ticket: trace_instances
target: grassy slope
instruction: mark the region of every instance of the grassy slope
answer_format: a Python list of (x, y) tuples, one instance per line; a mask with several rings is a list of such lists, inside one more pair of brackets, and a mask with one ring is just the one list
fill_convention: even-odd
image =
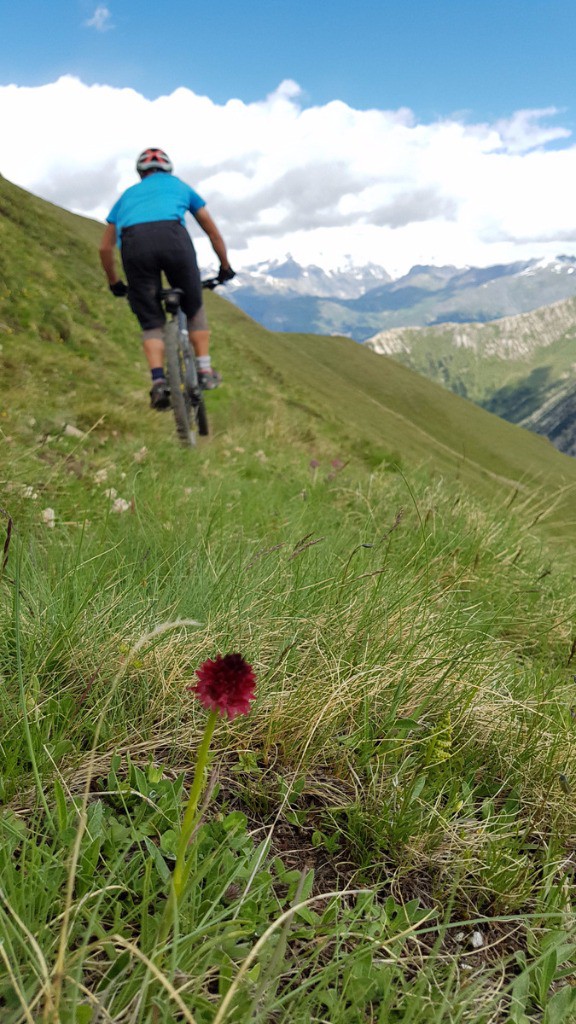
[[(563, 866), (572, 849), (573, 805), (557, 781), (572, 769), (573, 739), (571, 659), (574, 615), (570, 559), (547, 547), (543, 529), (536, 538), (531, 522), (574, 482), (574, 465), (541, 440), (501, 422), (398, 366), (343, 340), (269, 334), (221, 299), (209, 296), (215, 356), (227, 384), (209, 398), (214, 437), (195, 454), (177, 447), (170, 418), (146, 410), (147, 378), (131, 313), (107, 293), (93, 247), (101, 229), (61, 213), (1, 182), (3, 268), (1, 405), (3, 512), (14, 524), (1, 591), (1, 796), (6, 803), (3, 884), (9, 908), (0, 928), (16, 914), (32, 930), (51, 966), (60, 936), (70, 829), (55, 834), (33, 814), (33, 767), (42, 779), (50, 808), (57, 777), (68, 795), (81, 791), (89, 774), (101, 790), (114, 750), (178, 770), (189, 766), (204, 717), (184, 689), (199, 662), (219, 650), (241, 649), (260, 675), (258, 704), (251, 718), (216, 732), (223, 777), (219, 807), (247, 812), (255, 837), (274, 822), (273, 847), (296, 866), (315, 864), (322, 889), (350, 883), (381, 885), (401, 902), (412, 896), (451, 921), (481, 914), (488, 945), (472, 984), (460, 982), (453, 940), (442, 932), (436, 952), (425, 934), (390, 965), (368, 942), (369, 975), (357, 973), (353, 1001), (341, 1000), (358, 937), (371, 934), (364, 919), (341, 935), (326, 934), (327, 957), (315, 962), (316, 939), (301, 935), (282, 964), (284, 996), (295, 978), (294, 1002), (272, 1004), (275, 1016), (241, 1013), (230, 1019), (349, 1023), (388, 1019), (363, 1001), (376, 974), (397, 1021), (504, 1021), (510, 992), (497, 973), (520, 944), (537, 960), (544, 943), (562, 943), (567, 877)], [(103, 798), (114, 856), (104, 833), (95, 875), (93, 829), (79, 859), (78, 892), (95, 892), (74, 914), (67, 942), (70, 989), (63, 998), (72, 1022), (80, 983), (91, 988), (110, 964), (110, 943), (92, 957), (85, 946), (92, 934), (119, 932), (151, 954), (150, 923), (165, 890), (134, 848), (134, 835)], [(195, 949), (173, 950), (196, 1020), (213, 1021), (215, 971), (224, 978), (287, 897), (275, 883), (268, 903), (236, 896), (221, 920), (235, 932), (232, 948), (212, 938), (210, 917)], [(20, 988), (32, 1000), (38, 975), (33, 949), (10, 934)], [(131, 644), (161, 621), (180, 617), (200, 620), (201, 628), (172, 630), (126, 662)], [(528, 975), (522, 1005), (539, 1013), (549, 994)], [(39, 888), (38, 900), (29, 901), (13, 851), (15, 842)], [(134, 906), (106, 889), (129, 878)], [(114, 514), (107, 486), (131, 503), (129, 512)], [(321, 978), (326, 991), (316, 1004), (303, 978)], [(101, 726), (94, 769), (87, 755), (100, 714)], [(57, 513), (54, 530), (41, 525), (40, 511), (48, 505)], [(137, 961), (129, 961), (125, 992), (140, 981)], [(154, 1020), (173, 1021), (172, 1003), (165, 998)], [(213, 882), (217, 894), (228, 875), (218, 860)], [(15, 809), (31, 829), (23, 838), (10, 815)], [(66, 435), (67, 422), (89, 432), (84, 438)], [(527, 912), (539, 915), (532, 929), (523, 921)], [(198, 899), (209, 877), (191, 888)], [(560, 530), (561, 508), (548, 524)], [(317, 918), (315, 934), (331, 926)]]
[[(323, 437), (373, 467), (384, 460), (429, 466), (432, 472), (453, 474), (488, 497), (521, 484), (523, 494), (539, 489), (544, 505), (556, 509), (551, 516), (563, 532), (570, 517), (571, 489), (576, 482), (576, 464), (558, 453), (543, 439), (509, 425), (387, 359), (343, 339), (269, 333), (219, 297), (207, 297), (214, 330), (214, 356), (232, 386), (213, 402), (215, 430), (226, 429), (233, 420), (254, 418), (255, 406), (288, 403), (297, 434), (313, 443)], [(141, 393), (147, 386), (135, 323), (125, 305), (112, 301), (105, 288), (95, 252), (101, 226), (53, 207), (0, 180), (3, 276), (6, 289), (3, 302), (4, 358), (11, 375), (4, 374), (0, 387), (11, 387), (4, 411), (7, 430), (22, 429), (22, 411), (34, 409), (40, 427), (48, 432), (69, 419), (84, 430), (103, 419), (103, 430), (131, 430), (142, 439), (170, 435), (169, 423), (156, 424), (142, 407)], [(23, 389), (14, 395), (14, 383)]]
[(305, 437), (307, 424), (310, 436), (330, 438), (346, 458), (352, 454), (373, 468), (384, 463), (427, 467), (431, 473), (447, 474), (475, 492), (496, 500), (518, 488), (525, 500), (532, 496), (539, 511), (545, 514), (549, 535), (574, 536), (573, 490), (576, 479), (576, 463), (555, 450), (546, 439), (509, 424), (394, 362), (344, 339), (307, 335), (272, 334), (261, 329), (231, 305), (219, 303), (216, 335), (226, 370), (230, 356), (264, 371), (264, 379), (280, 393), (281, 399), (300, 412), (297, 430)]

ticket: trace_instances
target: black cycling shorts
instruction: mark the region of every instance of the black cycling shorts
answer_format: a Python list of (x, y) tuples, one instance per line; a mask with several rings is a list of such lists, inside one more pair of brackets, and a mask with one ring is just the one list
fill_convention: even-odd
[(138, 224), (123, 229), (121, 237), (121, 256), (128, 284), (128, 297), (131, 307), (143, 330), (150, 330), (164, 325), (166, 318), (161, 302), (162, 272), (166, 275), (170, 287), (182, 289), (184, 293), (181, 304), (184, 312), (188, 318), (194, 317), (202, 306), (202, 288), (194, 247), (188, 231), (180, 222), (170, 220)]

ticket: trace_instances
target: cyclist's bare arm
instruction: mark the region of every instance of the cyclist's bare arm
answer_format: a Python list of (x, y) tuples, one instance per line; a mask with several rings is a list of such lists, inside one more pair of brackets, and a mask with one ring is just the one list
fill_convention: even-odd
[(194, 216), (197, 222), (207, 235), (214, 251), (220, 262), (221, 266), (224, 270), (229, 270), (230, 266), (224, 241), (214, 221), (205, 206), (194, 212)]
[(99, 252), (101, 262), (110, 285), (115, 284), (119, 279), (116, 264), (116, 229), (114, 224), (108, 224), (105, 229), (100, 245)]

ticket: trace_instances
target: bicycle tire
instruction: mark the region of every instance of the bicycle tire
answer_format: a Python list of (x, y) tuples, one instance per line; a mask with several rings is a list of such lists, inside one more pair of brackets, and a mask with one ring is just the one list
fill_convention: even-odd
[(200, 397), (197, 405), (195, 409), (195, 414), (199, 436), (209, 436), (209, 428), (206, 408), (203, 395), (200, 391)]
[(180, 441), (185, 447), (193, 447), (196, 442), (195, 430), (193, 428), (195, 417), (191, 416), (191, 404), (189, 396), (183, 355), (179, 337), (180, 331), (178, 323), (175, 319), (167, 323), (164, 331), (166, 374), (170, 392), (171, 405), (175, 421), (177, 434)]
[(180, 309), (178, 315), (178, 320), (180, 332), (179, 337), (180, 345), (183, 361), (186, 392), (190, 406), (190, 416), (199, 436), (208, 436), (209, 432), (208, 420), (204, 396), (199, 384), (195, 355), (190, 344), (186, 316)]

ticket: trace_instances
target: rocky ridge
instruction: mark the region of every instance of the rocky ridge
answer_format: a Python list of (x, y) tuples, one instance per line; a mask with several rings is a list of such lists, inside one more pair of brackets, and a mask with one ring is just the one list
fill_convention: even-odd
[(508, 317), (487, 323), (445, 323), (434, 327), (396, 328), (379, 332), (365, 342), (367, 346), (379, 354), (395, 356), (401, 353), (410, 354), (416, 344), (420, 347), (427, 337), (441, 338), (458, 349), (467, 349), (479, 356), (516, 360), (530, 357), (536, 349), (548, 347), (563, 338), (567, 332), (576, 327), (576, 299), (567, 299), (528, 313)]

